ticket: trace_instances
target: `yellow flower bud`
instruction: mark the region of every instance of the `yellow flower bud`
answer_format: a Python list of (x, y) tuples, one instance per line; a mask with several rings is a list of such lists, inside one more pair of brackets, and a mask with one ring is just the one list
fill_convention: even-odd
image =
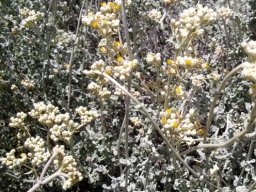
[(164, 115), (161, 119), (161, 123), (164, 124), (167, 122), (166, 116), (165, 118)]
[(117, 56), (117, 60), (120, 64), (123, 60), (122, 56)]
[(198, 134), (202, 136), (202, 134), (203, 136), (205, 132), (203, 128), (202, 128), (198, 130)]
[(105, 6), (106, 4), (106, 2), (102, 2), (101, 1), (100, 6)]
[(185, 59), (185, 64), (186, 66), (190, 66), (192, 64), (192, 60), (190, 59)]
[(176, 121), (172, 121), (174, 122), (172, 124), (173, 128), (177, 128), (179, 125), (180, 124)]
[(182, 86), (177, 86), (175, 90), (176, 94), (178, 95), (182, 95), (184, 93), (182, 89)]
[(114, 12), (116, 12), (120, 10), (120, 5), (119, 5), (115, 3), (112, 8), (113, 8)]
[(112, 71), (111, 67), (107, 66), (109, 67), (106, 67), (105, 72), (106, 74), (111, 75)]
[(171, 59), (167, 59), (166, 61), (168, 65), (172, 65), (173, 64), (173, 60)]
[(170, 109), (172, 108), (168, 108), (168, 110), (167, 108), (165, 112), (168, 114), (170, 114), (172, 110)]
[(95, 29), (97, 29), (99, 27), (98, 22), (94, 20), (94, 21), (91, 22), (91, 27)]
[(104, 47), (100, 47), (99, 50), (101, 53), (106, 54), (107, 53), (107, 49)]
[(209, 63), (207, 62), (203, 64), (202, 65), (203, 70), (204, 69), (208, 69), (209, 67)]

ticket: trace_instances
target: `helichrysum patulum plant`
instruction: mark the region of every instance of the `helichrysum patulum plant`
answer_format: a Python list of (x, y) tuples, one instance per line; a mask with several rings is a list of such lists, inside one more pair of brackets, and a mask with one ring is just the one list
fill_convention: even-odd
[(0, 5), (0, 94), (0, 188), (4, 191), (131, 191), (191, 191), (202, 192), (221, 191), (226, 192), (256, 191), (255, 165), (256, 157), (256, 118), (256, 73), (255, 2), (251, 0), (133, 0), (71, 0), (67, 1), (51, 0), (47, 1), (9, 0), (1, 0)]

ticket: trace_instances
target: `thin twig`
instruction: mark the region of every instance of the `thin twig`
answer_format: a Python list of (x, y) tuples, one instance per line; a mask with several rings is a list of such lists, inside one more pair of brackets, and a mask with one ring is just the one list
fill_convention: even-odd
[(56, 177), (60, 177), (61, 175), (61, 173), (59, 169), (58, 171), (57, 171), (51, 175), (49, 176), (44, 180), (36, 183), (32, 188), (27, 191), (29, 192), (33, 192), (37, 190), (39, 188), (40, 188), (41, 185), (44, 185), (48, 183), (54, 179)]
[(78, 43), (78, 35), (81, 21), (82, 13), (84, 6), (86, 0), (84, 0), (81, 7), (78, 20), (76, 31), (74, 43), (72, 47), (71, 56), (70, 55), (69, 65), (69, 69), (68, 73), (69, 73), (68, 92), (68, 108), (70, 108), (71, 91), (71, 87), (72, 75), (72, 66), (74, 58), (75, 50), (76, 52), (76, 47)]
[[(132, 61), (134, 58), (132, 51), (130, 38), (129, 35), (127, 19), (126, 15), (125, 4), (125, 0), (122, 0), (122, 18), (124, 30), (126, 42), (127, 43), (128, 55), (130, 61)], [(129, 155), (128, 142), (128, 130), (129, 124), (130, 100), (129, 96), (126, 96), (125, 101), (125, 119), (124, 117), (125, 125), (125, 157), (128, 161)], [(128, 90), (130, 93), (131, 87), (132, 72), (131, 70), (128, 81)], [(125, 180), (125, 188), (127, 189), (128, 178), (128, 174), (129, 170), (127, 166)]]
[(46, 172), (50, 165), (58, 154), (59, 153), (54, 153), (48, 161), (44, 167), (39, 179), (42, 180), (43, 180), (43, 178)]

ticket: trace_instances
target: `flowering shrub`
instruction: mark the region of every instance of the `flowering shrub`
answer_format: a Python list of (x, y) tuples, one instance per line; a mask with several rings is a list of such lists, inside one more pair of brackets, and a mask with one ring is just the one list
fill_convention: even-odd
[(0, 186), (7, 191), (62, 191), (229, 191), (256, 191), (255, 161), (256, 157), (255, 143), (256, 137), (256, 46), (255, 27), (256, 6), (254, 1), (246, 0), (237, 1), (233, 0), (196, 1), (188, 0), (137, 0), (81, 1), (3, 0), (0, 4), (0, 35), (0, 102), (1, 106), (0, 119), (1, 132), (0, 155)]

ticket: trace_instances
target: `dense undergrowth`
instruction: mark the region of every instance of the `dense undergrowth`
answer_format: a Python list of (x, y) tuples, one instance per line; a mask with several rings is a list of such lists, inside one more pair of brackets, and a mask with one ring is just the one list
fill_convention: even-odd
[(248, 0), (209, 0), (205, 1), (189, 0), (118, 0), (112, 1), (90, 0), (45, 1), (41, 0), (1, 0), (0, 5), (0, 156), (0, 190), (5, 191), (183, 191), (252, 191), (256, 189), (255, 163), (256, 157), (255, 143), (256, 91), (256, 2)]

